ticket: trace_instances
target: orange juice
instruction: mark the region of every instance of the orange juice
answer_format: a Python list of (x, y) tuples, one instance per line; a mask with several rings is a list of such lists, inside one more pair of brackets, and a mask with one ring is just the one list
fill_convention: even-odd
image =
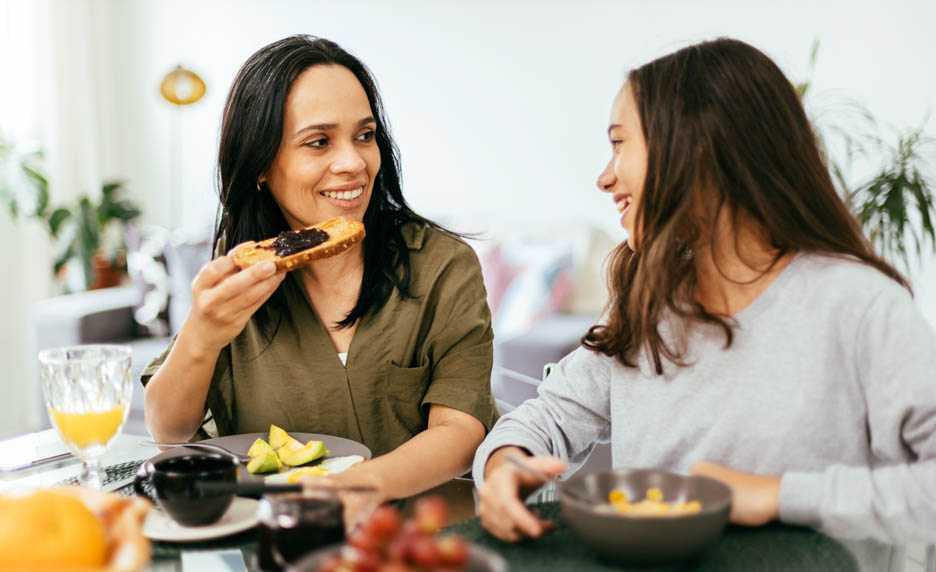
[(123, 423), (126, 405), (122, 405), (108, 411), (101, 412), (69, 413), (51, 409), (50, 414), (62, 438), (69, 446), (81, 449), (85, 449), (94, 445), (106, 445), (117, 432)]

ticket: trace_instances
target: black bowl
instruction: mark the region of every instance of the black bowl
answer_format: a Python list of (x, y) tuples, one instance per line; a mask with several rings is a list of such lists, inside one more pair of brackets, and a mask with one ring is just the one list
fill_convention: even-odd
[[(197, 453), (166, 458), (154, 462), (148, 461), (141, 465), (136, 476), (134, 487), (138, 494), (146, 495), (144, 483), (149, 480), (155, 495), (155, 501), (174, 521), (184, 526), (205, 526), (218, 522), (234, 500), (238, 461), (232, 457), (217, 453)], [(202, 486), (207, 483), (220, 483), (228, 486), (211, 489)]]
[[(659, 565), (683, 560), (695, 554), (718, 538), (729, 519), (732, 499), (731, 489), (720, 482), (706, 477), (685, 475), (657, 469), (615, 470), (577, 474), (561, 484), (559, 495), (560, 508), (563, 519), (576, 536), (606, 559), (629, 565)], [(608, 494), (615, 489), (624, 491), (632, 501), (642, 500), (650, 488), (661, 489), (665, 503), (699, 500), (702, 509), (698, 513), (668, 516), (644, 516), (624, 515), (601, 508), (608, 506)]]

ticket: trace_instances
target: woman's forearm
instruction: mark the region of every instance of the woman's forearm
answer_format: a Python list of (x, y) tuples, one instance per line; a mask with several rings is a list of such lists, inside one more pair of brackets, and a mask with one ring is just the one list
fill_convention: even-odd
[(446, 482), (469, 471), (475, 450), (484, 437), (485, 430), (481, 422), (469, 415), (446, 407), (447, 418), (434, 424), (391, 452), (347, 471), (347, 478), (351, 480), (360, 475), (376, 479), (379, 483), (383, 500), (406, 498)]
[(192, 437), (203, 421), (206, 397), (220, 350), (209, 348), (189, 339), (189, 334), (183, 326), (165, 362), (147, 384), (144, 395), (146, 426), (157, 441), (172, 442), (185, 441)]

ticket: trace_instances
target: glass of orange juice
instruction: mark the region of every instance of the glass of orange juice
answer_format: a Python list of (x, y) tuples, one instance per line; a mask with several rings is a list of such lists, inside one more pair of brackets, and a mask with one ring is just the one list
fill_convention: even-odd
[(104, 475), (100, 465), (100, 458), (120, 431), (129, 411), (133, 385), (130, 378), (131, 351), (129, 347), (112, 345), (85, 345), (45, 350), (39, 353), (41, 382), (50, 418), (68, 448), (82, 460), (83, 466), (79, 480), (82, 485), (99, 490), (102, 486)]

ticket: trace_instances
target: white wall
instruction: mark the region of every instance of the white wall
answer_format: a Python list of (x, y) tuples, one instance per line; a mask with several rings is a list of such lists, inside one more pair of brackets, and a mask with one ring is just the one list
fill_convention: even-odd
[(454, 207), (465, 213), (507, 212), (520, 216), (578, 217), (614, 227), (615, 216), (606, 198), (593, 191), (593, 181), (608, 155), (604, 134), (609, 104), (627, 68), (696, 40), (729, 34), (760, 46), (796, 79), (804, 77), (812, 39), (822, 38), (814, 89), (844, 93), (863, 101), (885, 121), (902, 125), (917, 125), (936, 99), (936, 74), (926, 71), (936, 52), (936, 36), (930, 28), (936, 17), (936, 4), (927, 1), (866, 4), (851, 2), (791, 2), (780, 8), (765, 2), (312, 2), (176, 1), (119, 3), (116, 25), (117, 105), (121, 126), (120, 165), (146, 203), (149, 218), (163, 223), (167, 215), (169, 105), (157, 98), (158, 79), (179, 61), (205, 76), (209, 89), (206, 99), (183, 112), (185, 222), (196, 222), (212, 211), (213, 166), (221, 107), (231, 80), (242, 61), (265, 43), (303, 31), (334, 39), (361, 57), (377, 75), (403, 155), (407, 197), (428, 214), (449, 214)]
[[(37, 222), (20, 220), (14, 222), (9, 216), (6, 205), (0, 205), (0, 271), (3, 275), (0, 284), (0, 306), (2, 313), (0, 320), (0, 435), (29, 428), (35, 423), (39, 394), (35, 384), (34, 353), (27, 335), (28, 305), (53, 293), (49, 265), (45, 261), (49, 257), (44, 230)], [(40, 40), (42, 36), (39, 14), (22, 3), (0, 0), (0, 113), (0, 128), (6, 137), (22, 142), (33, 142), (41, 137), (38, 116), (41, 112), (35, 96), (41, 85), (36, 63), (41, 60)]]
[[(606, 196), (595, 191), (593, 183), (609, 154), (604, 135), (609, 105), (628, 68), (698, 40), (728, 35), (753, 43), (774, 58), (795, 82), (807, 78), (810, 46), (816, 37), (822, 41), (812, 87), (819, 103), (849, 96), (867, 105), (884, 123), (903, 127), (919, 125), (936, 103), (936, 33), (936, 3), (929, 0), (885, 2), (826, 1), (762, 2), (721, 1), (459, 2), (356, 2), (165, 0), (118, 3), (114, 20), (115, 90), (120, 129), (118, 169), (130, 182), (151, 222), (168, 223), (169, 129), (174, 112), (182, 130), (184, 225), (207, 224), (215, 216), (214, 171), (217, 136), (224, 98), (235, 72), (249, 55), (267, 43), (294, 33), (310, 33), (333, 39), (362, 58), (377, 76), (403, 157), (405, 193), (416, 209), (432, 217), (490, 220), (489, 226), (515, 221), (589, 221), (620, 235), (615, 211)], [(207, 97), (193, 107), (175, 111), (157, 96), (158, 79), (178, 62), (202, 74), (208, 85)], [(919, 301), (936, 325), (936, 265), (929, 256), (922, 270), (914, 270)]]
[[(175, 120), (181, 133), (182, 227), (209, 224), (215, 216), (214, 166), (221, 110), (231, 80), (244, 59), (265, 44), (293, 33), (309, 33), (331, 38), (362, 58), (376, 74), (402, 154), (405, 191), (414, 208), (430, 217), (490, 220), (489, 227), (507, 222), (557, 224), (569, 220), (595, 223), (620, 236), (616, 213), (607, 197), (595, 190), (594, 181), (609, 155), (605, 132), (609, 105), (627, 69), (694, 41), (726, 35), (751, 42), (773, 57), (794, 81), (805, 78), (812, 39), (822, 39), (813, 90), (855, 97), (887, 124), (917, 126), (936, 101), (936, 33), (936, 4), (930, 0), (875, 2), (835, 1), (626, 1), (506, 2), (402, 1), (89, 0), (96, 11), (94, 48), (101, 70), (95, 78), (106, 110), (100, 121), (102, 177), (125, 177), (148, 222), (170, 224), (170, 129)], [(161, 76), (180, 63), (202, 75), (208, 86), (206, 98), (188, 109), (174, 109), (157, 95)], [(918, 300), (936, 326), (936, 263), (930, 255), (923, 270), (915, 271)]]

